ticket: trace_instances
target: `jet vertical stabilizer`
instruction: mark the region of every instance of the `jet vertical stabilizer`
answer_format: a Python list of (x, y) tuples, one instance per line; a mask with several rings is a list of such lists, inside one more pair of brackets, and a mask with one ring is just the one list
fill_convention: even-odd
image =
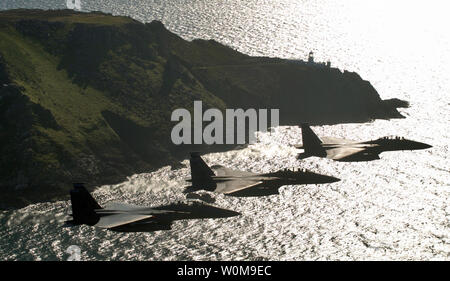
[(77, 225), (81, 224), (94, 225), (98, 222), (100, 217), (95, 211), (97, 209), (103, 209), (89, 193), (86, 189), (82, 183), (76, 183), (72, 186), (74, 187), (70, 192), (72, 211), (73, 220), (66, 223), (70, 224)]
[(309, 125), (305, 123), (301, 124), (303, 148), (305, 152), (304, 154), (310, 156), (314, 155), (315, 156), (320, 156), (324, 157), (327, 155), (325, 150), (322, 146), (322, 142), (319, 137), (315, 134), (309, 126)]
[(215, 188), (216, 184), (212, 178), (215, 174), (200, 156), (198, 152), (192, 152), (190, 155), (191, 179), (192, 185), (186, 192), (194, 191), (200, 189), (211, 190)]

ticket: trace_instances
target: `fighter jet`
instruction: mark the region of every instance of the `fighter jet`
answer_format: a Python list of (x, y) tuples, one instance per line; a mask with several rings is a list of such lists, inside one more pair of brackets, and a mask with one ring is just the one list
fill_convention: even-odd
[(194, 192), (200, 190), (210, 191), (236, 197), (242, 197), (265, 196), (279, 194), (279, 187), (286, 185), (313, 184), (330, 183), (339, 181), (340, 179), (330, 176), (323, 175), (300, 169), (296, 170), (284, 170), (268, 173), (255, 173), (243, 171), (238, 171), (216, 165), (211, 168), (205, 163), (198, 153), (193, 152), (190, 157), (191, 175), (191, 179), (186, 179), (193, 184), (187, 187), (184, 191), (186, 193)]
[(74, 226), (84, 224), (119, 232), (141, 232), (146, 231), (171, 230), (171, 223), (176, 220), (212, 218), (225, 218), (240, 215), (240, 213), (212, 206), (197, 200), (191, 200), (184, 202), (179, 202), (156, 207), (145, 207), (122, 203), (108, 203), (103, 209), (85, 188), (83, 184), (74, 184), (74, 189), (70, 191), (72, 210), (72, 220), (66, 222), (65, 226)]
[(315, 156), (345, 162), (368, 161), (380, 159), (379, 154), (386, 151), (427, 149), (427, 148), (433, 147), (427, 144), (409, 140), (398, 137), (384, 137), (374, 140), (362, 142), (327, 137), (319, 138), (307, 124), (301, 124), (303, 144), (301, 145), (296, 145), (295, 148), (304, 149), (304, 153), (299, 154), (298, 158), (303, 159), (311, 156)]

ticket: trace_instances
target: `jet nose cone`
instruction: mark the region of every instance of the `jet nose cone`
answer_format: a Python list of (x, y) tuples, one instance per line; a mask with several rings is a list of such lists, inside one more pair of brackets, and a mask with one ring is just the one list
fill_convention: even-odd
[(340, 180), (341, 179), (332, 176), (328, 176), (328, 181), (326, 182), (330, 183), (339, 182)]
[(421, 147), (422, 145), (421, 149), (425, 149), (432, 148), (432, 146), (428, 144), (422, 143), (421, 142)]
[(414, 149), (427, 149), (433, 147), (430, 145), (425, 143), (417, 142), (413, 142), (413, 145), (412, 145)]
[(340, 179), (335, 177), (331, 176), (322, 175), (319, 179), (320, 183), (332, 183), (340, 181)]
[(216, 212), (216, 217), (221, 218), (233, 217), (236, 216), (241, 215), (241, 213), (234, 211), (226, 209), (218, 208), (218, 210)]
[(340, 181), (340, 179), (335, 177), (326, 175), (309, 172), (306, 177), (306, 180), (302, 183), (305, 184), (317, 184), (332, 183)]
[(232, 217), (241, 215), (241, 213), (234, 211), (230, 210), (226, 210), (226, 217)]
[(224, 218), (237, 216), (242, 214), (241, 213), (227, 209), (221, 208), (215, 206), (204, 204), (204, 208), (202, 211), (202, 213), (206, 215), (207, 217), (216, 218)]

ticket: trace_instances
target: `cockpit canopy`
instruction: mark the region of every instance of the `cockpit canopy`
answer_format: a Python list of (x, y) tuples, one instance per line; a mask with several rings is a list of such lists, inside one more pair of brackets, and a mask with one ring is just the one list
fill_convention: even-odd
[(387, 140), (404, 140), (404, 137), (394, 136), (386, 136), (380, 139)]
[(291, 172), (293, 173), (298, 172), (302, 172), (304, 173), (309, 172), (307, 169), (303, 168), (296, 168), (294, 167), (290, 169), (288, 168), (286, 168), (279, 171), (286, 172)]

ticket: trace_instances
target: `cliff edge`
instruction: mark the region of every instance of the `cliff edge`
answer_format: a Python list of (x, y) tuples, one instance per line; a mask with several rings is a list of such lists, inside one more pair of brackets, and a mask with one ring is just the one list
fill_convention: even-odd
[[(194, 100), (203, 100), (203, 108), (280, 108), (280, 125), (296, 125), (302, 122), (317, 124), (329, 124), (347, 122), (364, 122), (379, 118), (402, 118), (396, 108), (406, 103), (398, 100), (383, 101), (374, 88), (355, 73), (292, 63), (282, 59), (251, 57), (211, 40), (186, 41), (166, 29), (161, 23), (156, 21), (144, 24), (127, 17), (118, 17), (96, 12), (82, 13), (69, 10), (50, 11), (34, 10), (12, 10), (0, 12), (0, 187), (2, 191), (0, 208), (20, 207), (34, 202), (58, 199), (66, 195), (73, 181), (89, 182), (91, 186), (116, 183), (135, 173), (147, 172), (183, 159), (192, 147), (172, 145), (169, 135), (174, 124), (170, 119), (171, 112), (177, 108), (186, 108), (192, 111)], [(216, 150), (210, 146), (201, 149)]]

